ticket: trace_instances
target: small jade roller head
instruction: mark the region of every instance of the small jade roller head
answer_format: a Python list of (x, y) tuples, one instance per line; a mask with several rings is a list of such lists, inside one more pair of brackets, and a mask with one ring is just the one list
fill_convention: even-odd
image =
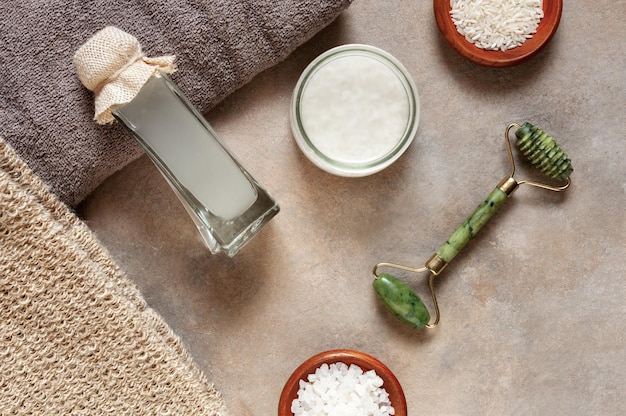
[(526, 122), (516, 130), (515, 135), (517, 139), (516, 144), (521, 153), (525, 155), (531, 163), (547, 176), (554, 179), (558, 179), (563, 181), (567, 180), (573, 171), (571, 161), (567, 155), (553, 139), (553, 138), (538, 127)]
[[(376, 292), (383, 303), (399, 320), (414, 328), (434, 327), (439, 323), (440, 314), (433, 282), (446, 266), (477, 233), (500, 208), (518, 186), (524, 184), (559, 192), (568, 188), (571, 182), (570, 176), (573, 171), (570, 159), (552, 137), (536, 126), (527, 122), (520, 125), (515, 123), (508, 126), (505, 131), (505, 140), (510, 162), (511, 171), (476, 208), (426, 263), (423, 268), (414, 268), (392, 263), (378, 263), (374, 268), (373, 272), (375, 279), (373, 285)], [(519, 182), (513, 178), (515, 171), (515, 165), (509, 138), (509, 130), (515, 127), (516, 144), (520, 152), (538, 169), (550, 178), (565, 182), (561, 186), (557, 186), (525, 180)], [(388, 273), (379, 273), (380, 268), (393, 268), (416, 273), (429, 273), (428, 283), (431, 294), (434, 311), (434, 319), (431, 323), (431, 315), (423, 302), (406, 283)]]

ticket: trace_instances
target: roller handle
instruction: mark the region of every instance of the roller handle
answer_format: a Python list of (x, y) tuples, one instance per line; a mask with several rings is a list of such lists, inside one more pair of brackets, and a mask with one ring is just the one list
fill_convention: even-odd
[(456, 256), (498, 210), (509, 197), (500, 187), (496, 187), (480, 205), (475, 210), (456, 230), (437, 251), (437, 256), (447, 264)]

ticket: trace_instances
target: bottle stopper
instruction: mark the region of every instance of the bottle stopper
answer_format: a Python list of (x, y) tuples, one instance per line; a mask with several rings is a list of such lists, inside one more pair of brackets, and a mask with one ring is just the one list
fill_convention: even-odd
[(95, 94), (95, 111), (94, 120), (100, 124), (106, 124), (115, 121), (112, 112), (116, 107), (130, 102), (136, 95), (148, 79), (158, 71), (167, 74), (173, 73), (176, 69), (174, 62), (176, 56), (172, 55), (156, 57), (146, 57), (142, 51), (139, 41), (133, 36), (113, 26), (107, 26), (96, 33), (77, 50), (73, 58), (78, 77), (83, 85)]

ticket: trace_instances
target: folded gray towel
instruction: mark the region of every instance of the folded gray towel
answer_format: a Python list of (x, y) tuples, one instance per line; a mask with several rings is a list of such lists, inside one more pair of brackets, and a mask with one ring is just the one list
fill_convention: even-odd
[(122, 127), (116, 124), (101, 126), (93, 121), (93, 94), (80, 84), (72, 64), (73, 53), (96, 31), (108, 25), (116, 26), (136, 36), (148, 56), (176, 54), (179, 71), (171, 77), (198, 109), (204, 112), (263, 70), (277, 63), (333, 20), (350, 4), (352, 0), (109, 0), (85, 1), (47, 0), (2, 0), (0, 6), (0, 134), (67, 205), (75, 206), (107, 177), (141, 155), (141, 150)]

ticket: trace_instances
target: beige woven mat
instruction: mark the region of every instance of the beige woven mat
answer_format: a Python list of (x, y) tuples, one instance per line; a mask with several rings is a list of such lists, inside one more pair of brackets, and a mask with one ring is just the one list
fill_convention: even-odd
[(158, 415), (227, 415), (221, 396), (193, 363), (185, 348), (160, 317), (148, 307), (137, 289), (117, 267), (86, 226), (47, 190), (4, 141), (0, 138), (0, 414), (90, 414), (124, 415), (133, 414)]

